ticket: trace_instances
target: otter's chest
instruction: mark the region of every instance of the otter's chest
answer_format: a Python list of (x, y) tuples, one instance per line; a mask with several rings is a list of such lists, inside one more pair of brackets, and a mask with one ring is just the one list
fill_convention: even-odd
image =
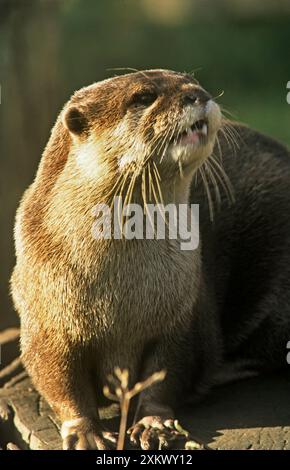
[(184, 321), (184, 316), (190, 314), (193, 308), (196, 294), (196, 265), (193, 252), (185, 252), (174, 250), (170, 244), (154, 242), (147, 240), (137, 243), (128, 249), (120, 249), (116, 252), (111, 253), (96, 277), (94, 285), (96, 308), (97, 313), (105, 316), (108, 330), (117, 332), (119, 337), (124, 335), (124, 341), (128, 334), (144, 337), (151, 337), (173, 329)]

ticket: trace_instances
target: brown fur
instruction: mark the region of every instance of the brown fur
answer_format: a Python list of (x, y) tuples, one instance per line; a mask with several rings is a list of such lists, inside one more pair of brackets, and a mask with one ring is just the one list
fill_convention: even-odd
[[(166, 380), (140, 397), (138, 420), (158, 411), (162, 418), (173, 418), (171, 407), (175, 404), (182, 389), (187, 390), (193, 378), (200, 384), (205, 384), (220, 360), (218, 321), (209, 312), (206, 321), (197, 314), (204, 309), (204, 302), (211, 309), (210, 295), (206, 299), (199, 251), (181, 251), (178, 240), (94, 240), (91, 233), (93, 219), (91, 210), (97, 202), (111, 202), (113, 196), (121, 191), (118, 181), (128, 172), (123, 185), (124, 195), (129, 192), (130, 181), (135, 181), (131, 199), (145, 204), (141, 177), (151, 163), (158, 165), (164, 202), (187, 203), (192, 175), (212, 150), (219, 123), (218, 106), (209, 117), (209, 141), (200, 149), (196, 150), (180, 175), (178, 163), (167, 156), (168, 141), (174, 137), (173, 131), (180, 132), (179, 123), (187, 118), (186, 109), (195, 114), (210, 98), (190, 76), (167, 71), (146, 71), (114, 78), (95, 84), (76, 92), (59, 116), (43, 155), (35, 180), (24, 195), (18, 210), (15, 232), (17, 260), (11, 283), (14, 301), (21, 318), (21, 344), (23, 361), (36, 386), (65, 423), (63, 428), (64, 448), (101, 448), (105, 446), (98, 420), (97, 404), (101, 403), (102, 387), (115, 366), (129, 368), (131, 383), (161, 368), (166, 368), (168, 372)], [(216, 353), (210, 366), (207, 359), (214, 344)], [(189, 351), (193, 340), (198, 353), (195, 357)], [(195, 317), (197, 326), (192, 339), (191, 326)], [(142, 106), (142, 100), (148, 102), (156, 96), (152, 104)], [(150, 195), (146, 202), (154, 202), (157, 196)], [(184, 372), (187, 366), (191, 371), (186, 378)], [(145, 188), (149, 194), (149, 183), (145, 181)], [(161, 164), (160, 156), (165, 151), (165, 157)], [(200, 104), (195, 104), (196, 96)]]

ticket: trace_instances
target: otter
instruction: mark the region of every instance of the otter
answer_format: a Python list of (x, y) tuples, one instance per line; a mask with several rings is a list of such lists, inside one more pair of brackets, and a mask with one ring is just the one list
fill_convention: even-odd
[[(105, 449), (114, 446), (114, 436), (103, 428), (97, 409), (103, 402), (102, 389), (115, 366), (128, 369), (131, 384), (163, 369), (167, 371), (165, 379), (139, 394), (134, 422), (129, 432), (132, 443), (144, 449), (158, 448), (161, 441), (166, 445), (177, 434), (172, 423), (177, 406), (201, 396), (222, 380), (268, 371), (286, 365), (285, 348), (290, 336), (290, 258), (290, 154), (283, 145), (243, 125), (224, 120), (219, 106), (190, 74), (158, 69), (125, 74), (101, 81), (77, 91), (61, 111), (44, 152), (34, 181), (24, 194), (16, 216), (15, 235), (17, 261), (11, 279), (12, 296), (21, 320), (21, 340), (22, 360), (35, 386), (60, 418), (63, 449)], [(112, 204), (113, 197), (123, 195), (127, 201), (140, 204), (144, 209), (151, 202), (174, 204), (198, 204), (200, 213), (199, 244), (195, 250), (181, 250), (180, 238), (148, 239), (97, 239), (92, 236), (92, 211), (96, 204)]]

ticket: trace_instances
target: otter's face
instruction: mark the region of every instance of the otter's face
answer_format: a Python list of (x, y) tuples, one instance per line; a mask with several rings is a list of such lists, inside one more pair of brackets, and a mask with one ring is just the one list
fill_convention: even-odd
[(164, 70), (150, 70), (116, 77), (100, 82), (76, 92), (64, 110), (63, 121), (72, 136), (79, 164), (93, 177), (102, 167), (103, 171), (112, 170), (121, 173), (127, 169), (135, 173), (141, 172), (147, 162), (154, 162), (161, 174), (170, 177), (181, 170), (188, 169), (195, 170), (212, 152), (217, 132), (221, 124), (221, 114), (219, 106), (212, 100), (210, 96), (190, 75)]

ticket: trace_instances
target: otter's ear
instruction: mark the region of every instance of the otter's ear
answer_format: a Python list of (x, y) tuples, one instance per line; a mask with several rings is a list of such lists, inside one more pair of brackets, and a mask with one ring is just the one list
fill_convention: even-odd
[(87, 129), (88, 125), (87, 119), (82, 111), (75, 107), (70, 107), (64, 112), (63, 121), (64, 124), (67, 129), (72, 133), (76, 135), (80, 135)]

